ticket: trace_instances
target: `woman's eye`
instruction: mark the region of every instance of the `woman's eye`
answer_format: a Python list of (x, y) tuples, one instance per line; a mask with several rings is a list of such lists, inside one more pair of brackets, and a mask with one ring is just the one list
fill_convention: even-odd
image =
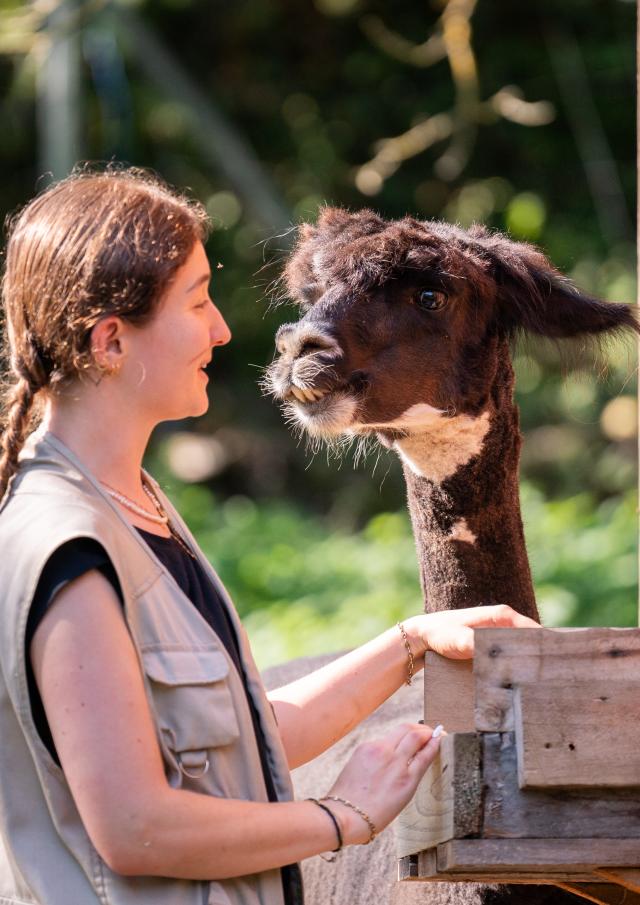
[(416, 304), (421, 308), (427, 310), (436, 310), (444, 306), (447, 300), (447, 294), (441, 291), (429, 289), (423, 289), (416, 294), (415, 299)]

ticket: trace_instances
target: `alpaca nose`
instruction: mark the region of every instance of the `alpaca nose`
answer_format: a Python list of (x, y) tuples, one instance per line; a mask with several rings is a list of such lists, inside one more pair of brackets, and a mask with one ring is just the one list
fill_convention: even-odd
[(318, 352), (339, 352), (339, 346), (335, 339), (326, 331), (322, 327), (306, 325), (302, 322), (298, 324), (284, 324), (277, 332), (275, 341), (277, 350), (280, 355), (285, 355), (293, 360)]

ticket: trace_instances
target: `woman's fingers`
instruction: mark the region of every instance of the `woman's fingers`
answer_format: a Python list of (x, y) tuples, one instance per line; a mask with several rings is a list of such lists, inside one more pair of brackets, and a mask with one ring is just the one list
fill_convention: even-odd
[(483, 627), (502, 627), (535, 628), (541, 627), (534, 620), (517, 612), (508, 605), (500, 605), (482, 606), (430, 614), (414, 618), (423, 620), (421, 631), (426, 648), (453, 659), (470, 659), (474, 653), (474, 630)]
[(539, 624), (530, 618), (517, 612), (508, 605), (501, 604), (499, 605), (483, 606), (465, 609), (457, 611), (463, 623), (471, 628), (492, 626), (509, 627), (531, 627), (540, 628)]
[(415, 757), (415, 755), (429, 743), (433, 737), (433, 731), (429, 726), (417, 724), (414, 724), (407, 728), (395, 747), (396, 752), (401, 759), (408, 761)]
[(413, 758), (408, 761), (407, 766), (409, 773), (419, 781), (436, 756), (439, 748), (442, 735), (435, 735), (430, 738), (427, 744), (417, 751)]

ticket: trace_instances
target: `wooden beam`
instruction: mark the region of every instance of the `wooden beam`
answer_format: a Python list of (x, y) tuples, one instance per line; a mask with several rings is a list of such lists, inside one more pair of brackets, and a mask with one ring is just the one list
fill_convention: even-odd
[(514, 690), (518, 685), (550, 682), (560, 685), (572, 685), (577, 682), (610, 681), (640, 681), (640, 629), (606, 628), (574, 629), (537, 629), (486, 628), (476, 630), (474, 666), (475, 690), (475, 728), (480, 731), (512, 731), (515, 727), (514, 704)]
[(433, 727), (442, 722), (448, 733), (474, 731), (474, 703), (473, 660), (451, 660), (429, 651), (425, 657), (424, 680), (425, 708), (425, 723)]
[(400, 857), (397, 865), (398, 874), (397, 878), (399, 882), (401, 882), (418, 879), (418, 871), (419, 867), (418, 854)]
[(616, 884), (559, 882), (558, 886), (563, 889), (598, 905), (640, 905), (640, 895), (630, 892), (623, 887), (617, 886)]
[(430, 848), (441, 842), (479, 832), (480, 827), (481, 807), (480, 741), (476, 733), (456, 733), (442, 737), (438, 754), (423, 778), (413, 799), (400, 815), (396, 824), (396, 848), (398, 857), (408, 856)]
[(583, 837), (622, 838), (640, 838), (640, 788), (566, 789), (560, 794), (557, 790), (523, 789), (519, 787), (517, 772), (517, 753), (515, 733), (481, 733), (480, 737), (482, 742), (483, 813), (481, 835), (485, 838), (577, 838)]
[(574, 682), (569, 685), (552, 682), (520, 683), (514, 692), (515, 731), (518, 753), (518, 775), (520, 788), (619, 787), (640, 786), (640, 746), (635, 721), (629, 722), (630, 714), (640, 714), (640, 681), (603, 681), (595, 677), (589, 682)]
[(437, 862), (437, 847), (420, 853), (417, 857), (418, 863), (417, 875), (413, 874), (411, 882), (456, 882), (465, 883), (469, 882), (480, 883), (555, 885), (560, 881), (575, 882), (598, 882), (598, 876), (591, 871), (581, 871), (569, 873), (564, 873), (560, 870), (554, 871), (552, 876), (535, 872), (520, 871), (516, 874), (513, 870), (506, 869), (498, 871), (484, 872), (477, 870), (469, 871), (443, 872), (438, 869)]
[(637, 839), (606, 839), (600, 838), (578, 839), (458, 839), (437, 846), (437, 871), (479, 873), (527, 872), (548, 874), (557, 871), (567, 874), (583, 871), (593, 872), (596, 868), (609, 867), (636, 867), (640, 858), (640, 844)]
[(598, 870), (597, 874), (610, 881), (625, 887), (627, 889), (640, 894), (640, 867), (636, 868), (622, 869), (606, 869)]

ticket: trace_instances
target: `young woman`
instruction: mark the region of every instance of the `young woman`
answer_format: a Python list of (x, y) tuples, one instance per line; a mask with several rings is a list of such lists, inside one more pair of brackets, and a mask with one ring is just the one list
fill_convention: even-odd
[[(284, 905), (303, 901), (296, 862), (311, 855), (370, 840), (406, 805), (438, 747), (430, 726), (400, 725), (385, 739), (358, 748), (331, 790), (317, 790), (321, 800), (293, 801), (288, 769), (312, 759), (349, 731), (418, 670), (429, 647), (451, 657), (471, 657), (474, 625), (534, 625), (505, 607), (414, 617), (313, 674), (266, 696), (240, 622), (218, 579), (175, 510), (140, 464), (151, 432), (158, 422), (203, 414), (208, 406), (206, 369), (218, 347), (230, 342), (229, 328), (209, 295), (210, 270), (204, 248), (208, 222), (203, 209), (143, 172), (78, 173), (48, 189), (23, 209), (10, 226), (3, 291), (11, 366), (0, 462), (0, 601), (0, 902), (46, 905)], [(41, 426), (28, 436), (34, 411)]]

